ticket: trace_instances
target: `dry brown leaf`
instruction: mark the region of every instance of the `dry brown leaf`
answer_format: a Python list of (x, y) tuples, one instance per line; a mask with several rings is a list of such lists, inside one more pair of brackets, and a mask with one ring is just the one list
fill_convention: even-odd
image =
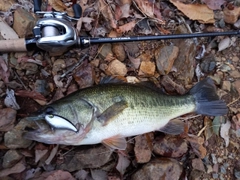
[(52, 7), (52, 8), (56, 10), (56, 11), (63, 12), (66, 10), (67, 10), (68, 7), (60, 0), (48, 0), (48, 2)]
[(46, 101), (45, 97), (41, 94), (35, 91), (22, 90), (18, 90), (15, 92), (16, 96), (24, 97), (28, 97), (34, 99), (45, 101)]
[(128, 23), (118, 27), (118, 29), (116, 29), (117, 33), (123, 33), (127, 32), (131, 30), (135, 27), (136, 23), (134, 20)]
[(204, 139), (200, 137), (194, 135), (190, 135), (190, 133), (187, 138), (186, 136), (186, 139), (190, 144), (194, 152), (198, 157), (202, 159), (206, 156), (207, 152), (206, 148), (202, 145), (204, 143)]
[(150, 2), (147, 0), (133, 0), (135, 1), (142, 12), (143, 13), (149, 17), (154, 18), (154, 4)]
[(0, 171), (0, 177), (8, 176), (8, 175), (22, 172), (23, 171), (27, 168), (26, 167), (22, 159), (20, 162), (19, 162), (15, 165), (13, 167), (1, 170)]
[(1, 55), (0, 58), (0, 79), (1, 79), (5, 82), (3, 83), (8, 83), (9, 81), (10, 72), (6, 63), (3, 57)]
[(104, 0), (100, 0), (98, 1), (99, 3), (99, 7), (100, 11), (106, 20), (110, 21), (110, 24), (112, 28), (116, 29), (117, 27), (116, 20), (114, 18), (113, 13), (111, 9), (108, 4), (105, 3)]
[(210, 9), (206, 6), (208, 5), (198, 4), (185, 4), (180, 2), (176, 0), (170, 0), (170, 2), (174, 4), (178, 9), (179, 10), (184, 13), (187, 17), (193, 20), (197, 20), (202, 23), (213, 23), (215, 22), (214, 18), (214, 14), (213, 10)]
[(227, 1), (225, 0), (202, 0), (202, 2), (204, 2), (210, 9), (215, 10), (221, 10), (221, 6)]

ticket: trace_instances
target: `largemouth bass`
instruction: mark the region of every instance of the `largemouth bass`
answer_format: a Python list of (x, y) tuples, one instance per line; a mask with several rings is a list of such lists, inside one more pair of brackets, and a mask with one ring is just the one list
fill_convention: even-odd
[(133, 136), (146, 133), (153, 131), (160, 131), (171, 134), (181, 134), (184, 130), (184, 123), (179, 120), (171, 120), (177, 117), (185, 114), (194, 113), (212, 116), (226, 115), (228, 111), (226, 104), (217, 96), (215, 86), (212, 79), (208, 78), (196, 84), (187, 94), (182, 96), (170, 96), (160, 93), (156, 90), (142, 86), (130, 84), (117, 83), (102, 84), (77, 91), (51, 104), (46, 106), (41, 110), (37, 112), (32, 116), (28, 117), (27, 119), (36, 121), (43, 120), (38, 129), (24, 133), (26, 138), (49, 144), (78, 145), (97, 144), (102, 143), (111, 148), (116, 149), (125, 149), (127, 144), (125, 137)]

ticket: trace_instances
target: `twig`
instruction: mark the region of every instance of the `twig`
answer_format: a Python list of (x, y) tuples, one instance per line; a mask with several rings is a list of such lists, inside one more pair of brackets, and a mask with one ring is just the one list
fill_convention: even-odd
[(236, 102), (240, 99), (240, 95), (236, 100), (233, 101), (226, 105), (228, 106), (228, 107), (232, 105), (232, 104)]
[(17, 78), (20, 82), (26, 91), (27, 89), (28, 91), (28, 89), (23, 82), (19, 76), (15, 71), (14, 69), (13, 71)]
[(85, 54), (76, 64), (67, 71), (60, 76), (60, 78), (62, 78), (66, 76), (66, 75), (70, 73), (81, 64), (84, 59), (89, 55)]

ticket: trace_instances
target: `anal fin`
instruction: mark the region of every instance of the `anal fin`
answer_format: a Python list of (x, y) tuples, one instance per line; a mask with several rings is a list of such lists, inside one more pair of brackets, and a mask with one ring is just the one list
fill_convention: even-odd
[(127, 146), (127, 142), (125, 138), (122, 137), (117, 135), (118, 136), (114, 136), (107, 139), (104, 139), (102, 142), (104, 145), (111, 149), (125, 150)]
[(97, 117), (98, 121), (100, 121), (103, 125), (104, 126), (106, 125), (117, 117), (124, 109), (128, 107), (128, 105), (126, 101), (122, 100), (123, 101), (117, 102), (115, 103), (106, 109), (101, 115)]
[(170, 121), (169, 120), (168, 124), (167, 124), (163, 127), (160, 129), (158, 130), (167, 134), (178, 135), (184, 132), (185, 128), (185, 123), (182, 121), (178, 119), (174, 119)]

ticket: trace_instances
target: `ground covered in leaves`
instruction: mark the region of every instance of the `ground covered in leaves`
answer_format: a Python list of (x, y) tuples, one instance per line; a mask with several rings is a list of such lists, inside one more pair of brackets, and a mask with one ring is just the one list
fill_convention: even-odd
[[(240, 85), (240, 40), (235, 36), (220, 36), (218, 37), (149, 41), (108, 44), (97, 44), (85, 49), (73, 48), (59, 56), (54, 56), (42, 51), (2, 53), (0, 57), (0, 93), (1, 97), (0, 106), (0, 179), (92, 179), (96, 180), (107, 179), (202, 179), (240, 179), (239, 139), (240, 135), (240, 107), (239, 103)], [(127, 150), (121, 152), (111, 151), (102, 145), (80, 146), (47, 145), (22, 138), (22, 133), (27, 126), (32, 126), (24, 118), (44, 105), (61, 98), (79, 89), (95, 85), (105, 76), (117, 76), (129, 83), (136, 83), (144, 81), (152, 81), (163, 91), (170, 95), (181, 95), (186, 93), (195, 83), (208, 76), (213, 79), (217, 87), (218, 95), (228, 104), (229, 112), (226, 116), (210, 117), (191, 114), (180, 118), (188, 124), (185, 133), (177, 136), (168, 135), (158, 132), (154, 132), (134, 137), (129, 137)], [(161, 1), (139, 0), (125, 0), (111, 1), (105, 0), (93, 1), (89, 0), (73, 1), (50, 0), (42, 4), (42, 10), (49, 10), (64, 11), (73, 16), (71, 5), (78, 2), (83, 10), (82, 17), (77, 21), (71, 22), (81, 36), (102, 37), (140, 36), (208, 32), (237, 31), (240, 27), (238, 19), (240, 12), (240, 1), (214, 0), (193, 1), (189, 0), (169, 0)], [(0, 40), (32, 37), (32, 29), (38, 18), (33, 12), (33, 3), (27, 0), (11, 1), (0, 0)]]

